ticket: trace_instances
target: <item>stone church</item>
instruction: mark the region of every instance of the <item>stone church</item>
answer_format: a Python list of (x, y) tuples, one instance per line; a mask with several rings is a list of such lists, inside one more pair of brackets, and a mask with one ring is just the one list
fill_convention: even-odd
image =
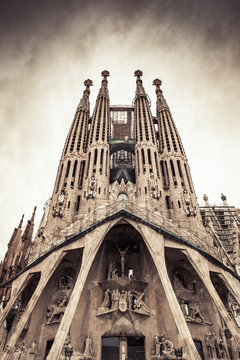
[(61, 359), (84, 360), (144, 360), (173, 359), (196, 360), (220, 359), (235, 360), (240, 359), (240, 332), (239, 219), (235, 210), (228, 206), (226, 197), (222, 195), (223, 205), (217, 213), (209, 204), (205, 194), (205, 207), (199, 208), (185, 151), (170, 110), (161, 90), (161, 80), (156, 79), (152, 82), (156, 89), (156, 116), (152, 116), (150, 99), (144, 90), (141, 70), (135, 71), (136, 93), (131, 106), (112, 106), (109, 99), (108, 82), (109, 72), (105, 70), (92, 115), (89, 110), (90, 87), (94, 84), (89, 79), (84, 82), (85, 90), (76, 111), (62, 152), (52, 196), (45, 205), (44, 213), (34, 239), (32, 239), (35, 211), (23, 230), (23, 217), (8, 243), (8, 250), (0, 267), (0, 359), (5, 360), (57, 360)]

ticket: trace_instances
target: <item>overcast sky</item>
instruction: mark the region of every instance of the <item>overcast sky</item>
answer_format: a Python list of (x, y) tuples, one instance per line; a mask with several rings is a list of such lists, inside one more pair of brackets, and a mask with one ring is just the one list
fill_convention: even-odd
[(10, 0), (1, 2), (0, 11), (0, 173), (1, 205), (0, 220), (1, 230), (0, 259), (2, 259), (14, 227), (18, 225), (21, 215), (25, 213), (25, 221), (30, 218), (34, 206), (37, 205), (37, 223), (41, 219), (44, 202), (51, 196), (59, 160), (66, 136), (80, 98), (84, 89), (83, 83), (86, 78), (93, 79), (90, 98), (92, 112), (101, 81), (101, 70), (110, 70), (109, 87), (111, 104), (131, 104), (134, 97), (135, 85), (134, 70), (143, 70), (143, 84), (152, 101), (152, 111), (155, 115), (155, 93), (151, 81), (157, 77), (163, 81), (162, 88), (181, 136), (189, 162), (199, 202), (203, 203), (202, 197), (204, 193), (208, 194), (210, 202), (219, 204), (222, 191), (230, 204), (240, 207), (239, 177), (240, 173), (239, 154), (240, 114), (240, 0), (137, 0), (116, 1), (112, 0), (93, 1), (69, 0)]

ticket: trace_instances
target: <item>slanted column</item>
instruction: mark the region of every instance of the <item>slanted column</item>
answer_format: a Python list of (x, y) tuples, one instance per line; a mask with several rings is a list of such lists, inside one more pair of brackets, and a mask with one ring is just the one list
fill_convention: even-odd
[[(22, 331), (30, 316), (34, 309), (34, 308), (46, 285), (56, 269), (62, 259), (65, 255), (64, 253), (59, 254), (56, 253), (54, 257), (51, 258), (52, 261), (48, 263), (46, 267), (44, 268), (46, 269), (44, 273), (42, 273), (40, 280), (27, 306), (25, 310), (18, 323), (14, 332), (11, 336), (5, 348), (8, 346), (8, 353), (4, 353), (2, 356), (1, 360), (7, 360), (5, 359), (11, 360), (12, 355), (10, 354), (9, 354), (15, 345)], [(51, 266), (52, 263), (52, 268)]]
[(14, 305), (14, 304), (18, 297), (21, 291), (29, 273), (27, 272), (23, 274), (22, 275), (20, 279), (18, 279), (18, 287), (13, 289), (12, 288), (11, 297), (3, 311), (0, 315), (0, 327), (2, 326), (9, 312)]
[[(46, 360), (58, 360), (61, 353), (64, 342), (66, 338), (74, 316), (85, 282), (94, 259), (102, 242), (106, 229), (108, 225), (98, 228), (90, 234), (85, 236), (85, 245), (83, 253), (82, 264), (80, 271), (73, 290), (68, 304), (58, 329), (54, 342), (52, 346), (49, 354)], [(97, 231), (97, 236), (95, 235)]]
[(144, 235), (144, 239), (148, 249), (152, 257), (160, 278), (167, 299), (177, 328), (179, 333), (179, 341), (183, 347), (184, 352), (187, 360), (201, 360), (195, 345), (183, 314), (174, 291), (170, 280), (168, 274), (165, 261), (164, 244), (164, 239), (163, 235), (158, 234), (156, 240), (156, 233), (152, 230), (148, 228), (144, 227), (142, 230)]
[(187, 255), (189, 260), (205, 286), (217, 308), (219, 312), (231, 333), (238, 347), (240, 347), (240, 339), (239, 330), (236, 325), (233, 321), (228, 313), (217, 292), (211, 280), (209, 273), (208, 261), (202, 257), (202, 256), (192, 249), (187, 249)]

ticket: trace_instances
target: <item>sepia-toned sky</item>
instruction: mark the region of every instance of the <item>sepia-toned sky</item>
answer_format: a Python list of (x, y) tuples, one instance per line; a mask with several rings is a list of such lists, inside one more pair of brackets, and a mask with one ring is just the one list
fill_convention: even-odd
[(154, 115), (156, 100), (152, 80), (158, 77), (163, 81), (162, 88), (181, 136), (187, 155), (200, 205), (204, 193), (208, 194), (210, 202), (219, 204), (222, 191), (230, 204), (240, 207), (239, 177), (240, 173), (239, 148), (240, 126), (240, 0), (104, 0), (100, 1), (86, 0), (8, 0), (0, 4), (0, 210), (0, 259), (2, 259), (14, 227), (18, 225), (21, 215), (25, 213), (25, 221), (30, 218), (34, 206), (37, 205), (37, 223), (40, 219), (45, 201), (51, 196), (58, 164), (65, 139), (80, 98), (84, 89), (83, 83), (86, 78), (93, 79), (90, 98), (92, 112), (101, 81), (101, 70), (110, 70), (109, 87), (111, 104), (131, 104), (134, 97), (135, 85), (134, 71), (138, 68), (143, 71), (143, 84), (152, 101), (152, 111)]

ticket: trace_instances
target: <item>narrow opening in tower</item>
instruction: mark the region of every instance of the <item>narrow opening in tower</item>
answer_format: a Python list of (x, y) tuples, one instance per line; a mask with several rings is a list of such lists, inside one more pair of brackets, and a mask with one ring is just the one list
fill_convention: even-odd
[(67, 163), (67, 167), (66, 171), (65, 178), (68, 178), (71, 164), (71, 163), (70, 159)]

